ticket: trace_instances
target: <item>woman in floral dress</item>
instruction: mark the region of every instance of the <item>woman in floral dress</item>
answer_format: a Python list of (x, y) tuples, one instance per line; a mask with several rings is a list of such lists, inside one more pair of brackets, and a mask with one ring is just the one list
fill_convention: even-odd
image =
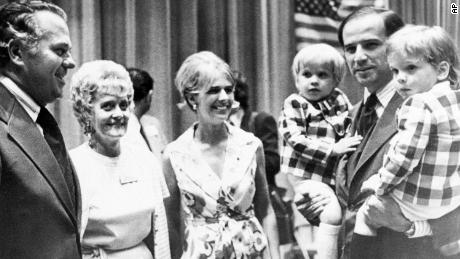
[(167, 209), (173, 259), (183, 254), (181, 258), (279, 258), (277, 230), (275, 216), (269, 201), (268, 190), (264, 169), (264, 161), (262, 144), (254, 135), (232, 126), (226, 122), (233, 104), (234, 79), (228, 65), (211, 52), (204, 51), (189, 56), (178, 71), (175, 84), (190, 107), (197, 115), (198, 121), (176, 140), (167, 146), (163, 163), (170, 193)]

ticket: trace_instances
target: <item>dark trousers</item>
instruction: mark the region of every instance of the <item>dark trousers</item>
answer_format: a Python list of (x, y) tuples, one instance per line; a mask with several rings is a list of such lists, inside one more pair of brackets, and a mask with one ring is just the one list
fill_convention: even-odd
[[(441, 255), (433, 246), (432, 237), (408, 238), (402, 233), (396, 232), (386, 228), (379, 228), (377, 236), (374, 244), (375, 254), (374, 252), (375, 258), (368, 258), (371, 259), (445, 259), (458, 258), (456, 257), (446, 257)], [(342, 249), (341, 259), (350, 259), (350, 246), (354, 228), (355, 216), (354, 218), (355, 212), (346, 211), (345, 214), (344, 224), (342, 226), (340, 242)]]
[(381, 259), (441, 259), (448, 258), (441, 255), (438, 251), (434, 249), (432, 239), (431, 237), (408, 238), (402, 233), (396, 232), (386, 228), (381, 228), (378, 232), (376, 243), (377, 249), (377, 253)]

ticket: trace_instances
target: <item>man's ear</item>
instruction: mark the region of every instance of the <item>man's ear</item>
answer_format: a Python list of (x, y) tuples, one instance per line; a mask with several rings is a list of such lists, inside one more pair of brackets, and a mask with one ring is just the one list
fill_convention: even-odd
[(443, 81), (447, 79), (448, 79), (450, 68), (450, 66), (448, 62), (446, 61), (442, 61), (438, 64), (437, 69), (437, 80), (439, 81)]
[(8, 52), (11, 62), (19, 66), (22, 65), (23, 65), (23, 49), (21, 48), (21, 44), (19, 40), (11, 40), (8, 45)]

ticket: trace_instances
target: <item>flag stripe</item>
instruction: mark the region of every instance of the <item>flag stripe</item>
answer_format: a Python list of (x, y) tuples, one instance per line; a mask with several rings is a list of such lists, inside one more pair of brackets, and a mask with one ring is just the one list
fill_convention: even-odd
[(313, 29), (307, 28), (302, 28), (300, 27), (295, 29), (295, 33), (296, 37), (304, 39), (310, 39), (308, 38), (315, 39), (322, 39), (326, 41), (326, 40), (334, 42), (335, 40), (336, 44), (338, 40), (337, 35), (338, 34), (334, 31), (330, 32)]
[(333, 33), (337, 34), (337, 28), (325, 25), (311, 24), (302, 24), (296, 23), (296, 29), (304, 28), (314, 30), (316, 30), (320, 32)]
[(333, 41), (321, 39), (310, 39), (312, 38), (307, 39), (297, 38), (299, 43), (297, 45), (297, 50), (299, 50), (306, 46), (313, 44), (322, 43), (328, 44), (335, 48), (340, 52), (342, 51), (340, 44), (336, 41)]
[(294, 20), (297, 22), (308, 24), (328, 25), (332, 27), (333, 27), (337, 28), (340, 23), (340, 22), (328, 17), (322, 16), (313, 16), (302, 13), (295, 13), (294, 16)]

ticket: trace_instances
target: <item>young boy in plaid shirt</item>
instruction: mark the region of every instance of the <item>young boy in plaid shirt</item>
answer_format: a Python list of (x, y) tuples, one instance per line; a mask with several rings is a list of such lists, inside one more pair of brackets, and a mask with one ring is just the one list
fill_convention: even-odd
[(346, 64), (341, 54), (334, 48), (326, 44), (314, 44), (306, 47), (299, 51), (293, 60), (292, 71), (298, 93), (293, 94), (286, 98), (279, 121), (279, 130), (283, 139), (281, 150), (281, 172), (286, 173), (296, 192), (295, 202), (301, 199), (313, 199), (318, 193), (329, 197), (330, 201), (324, 208), (319, 217), (319, 230), (316, 236), (316, 245), (319, 258), (337, 258), (337, 239), (341, 223), (341, 209), (333, 188), (335, 181), (335, 166), (339, 156), (349, 152), (354, 151), (362, 138), (358, 136), (343, 138), (349, 122), (348, 114), (351, 104), (343, 92), (336, 88), (341, 81), (346, 70)]
[[(373, 190), (376, 196), (389, 195), (396, 201), (405, 217), (414, 223), (407, 234), (415, 237), (430, 230), (426, 220), (440, 218), (460, 206), (460, 92), (457, 85), (457, 71), (459, 63), (454, 42), (441, 27), (415, 26), (407, 26), (389, 37), (387, 51), (388, 61), (391, 68), (398, 92), (404, 97), (408, 97), (401, 106), (397, 114), (398, 132), (393, 138), (381, 169), (363, 184), (362, 191)], [(351, 250), (352, 258), (367, 258), (372, 248), (372, 243), (375, 239), (368, 236), (375, 236), (377, 226), (366, 225), (363, 205), (357, 215)], [(448, 251), (444, 255), (450, 255)]]

